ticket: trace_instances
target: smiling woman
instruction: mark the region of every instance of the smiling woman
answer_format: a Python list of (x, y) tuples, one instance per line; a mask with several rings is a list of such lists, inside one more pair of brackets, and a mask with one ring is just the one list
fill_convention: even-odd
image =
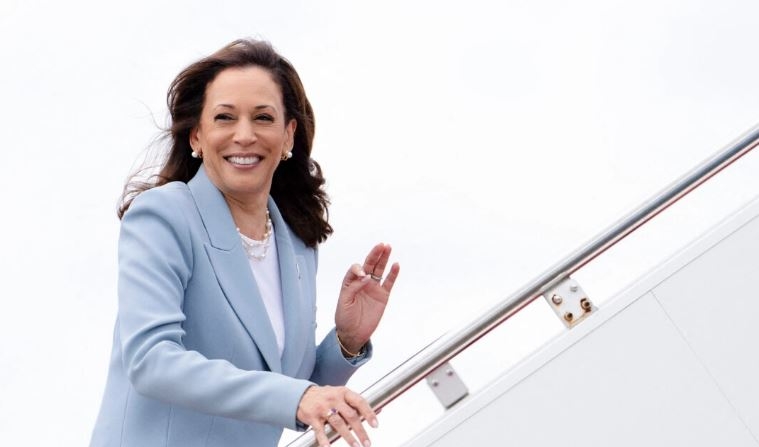
[(240, 225), (240, 232), (255, 239), (263, 239), (267, 229), (265, 215), (260, 215), (245, 219), (245, 214), (265, 211), (267, 199), (274, 173), (281, 161), (285, 161), (292, 157), (293, 137), (298, 122), (292, 118), (286, 121), (285, 111), (280, 90), (267, 70), (254, 66), (253, 67), (231, 68), (223, 71), (206, 87), (206, 98), (198, 126), (191, 132), (190, 143), (197, 157), (202, 157), (205, 170), (209, 178), (225, 196), (233, 216)]
[(353, 445), (370, 443), (362, 420), (376, 427), (376, 415), (364, 399), (342, 385), (373, 355), (370, 339), (381, 319), (399, 271), (398, 263), (388, 267), (391, 246), (381, 243), (372, 248), (363, 263), (348, 268), (339, 292), (334, 327), (318, 345), (314, 340), (317, 245), (333, 232), (326, 218), (328, 202), (320, 167), (311, 157), (314, 124), (313, 113), (295, 69), (266, 42), (241, 39), (184, 69), (171, 85), (167, 98), (172, 120), (170, 153), (153, 182), (134, 179), (127, 184), (118, 216), (122, 217), (119, 245), (119, 309), (105, 394), (91, 442), (91, 446), (240, 446), (244, 445), (275, 446), (284, 428), (299, 429), (313, 427), (322, 446), (328, 444), (324, 429), (329, 424)]

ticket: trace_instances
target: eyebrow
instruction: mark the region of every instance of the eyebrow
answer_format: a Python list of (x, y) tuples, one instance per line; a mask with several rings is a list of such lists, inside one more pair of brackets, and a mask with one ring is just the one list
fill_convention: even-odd
[[(259, 105), (254, 107), (255, 110), (259, 110), (269, 108), (276, 110), (276, 107), (275, 107), (271, 105), (263, 104), (265, 105)], [(230, 104), (222, 103), (223, 104), (218, 104), (214, 107), (219, 107), (231, 109), (235, 109), (236, 107), (235, 106)]]

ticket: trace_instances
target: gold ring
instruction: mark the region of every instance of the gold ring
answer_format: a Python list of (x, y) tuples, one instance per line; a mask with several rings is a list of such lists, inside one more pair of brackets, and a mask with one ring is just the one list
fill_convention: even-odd
[(373, 279), (375, 281), (380, 282), (382, 279), (382, 277), (374, 274), (373, 272), (372, 274), (370, 274), (371, 279)]

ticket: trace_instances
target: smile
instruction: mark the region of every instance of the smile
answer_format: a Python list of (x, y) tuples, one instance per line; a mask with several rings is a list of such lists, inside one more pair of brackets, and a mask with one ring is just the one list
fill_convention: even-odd
[(258, 156), (231, 156), (225, 158), (231, 163), (237, 165), (247, 166), (251, 166), (257, 164), (262, 159)]

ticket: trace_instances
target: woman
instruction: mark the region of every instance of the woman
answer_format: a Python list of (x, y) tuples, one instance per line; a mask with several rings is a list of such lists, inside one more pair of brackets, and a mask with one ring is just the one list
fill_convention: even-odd
[(329, 445), (323, 429), (329, 423), (350, 445), (370, 445), (361, 419), (376, 427), (376, 415), (360, 395), (342, 386), (371, 356), (370, 338), (378, 324), (399, 271), (398, 263), (387, 268), (390, 246), (380, 243), (371, 250), (363, 264), (350, 266), (340, 290), (333, 328), (317, 346), (315, 342), (315, 280), (318, 245), (333, 231), (326, 219), (328, 202), (319, 165), (310, 158), (315, 118), (295, 69), (265, 42), (240, 39), (186, 68), (172, 83), (167, 96), (171, 117), (171, 150), (154, 183), (140, 183), (135, 177), (127, 186), (119, 213), (122, 220), (119, 247), (119, 309), (105, 394), (91, 442), (91, 446), (276, 446), (283, 428), (298, 429), (312, 426), (321, 445)]

